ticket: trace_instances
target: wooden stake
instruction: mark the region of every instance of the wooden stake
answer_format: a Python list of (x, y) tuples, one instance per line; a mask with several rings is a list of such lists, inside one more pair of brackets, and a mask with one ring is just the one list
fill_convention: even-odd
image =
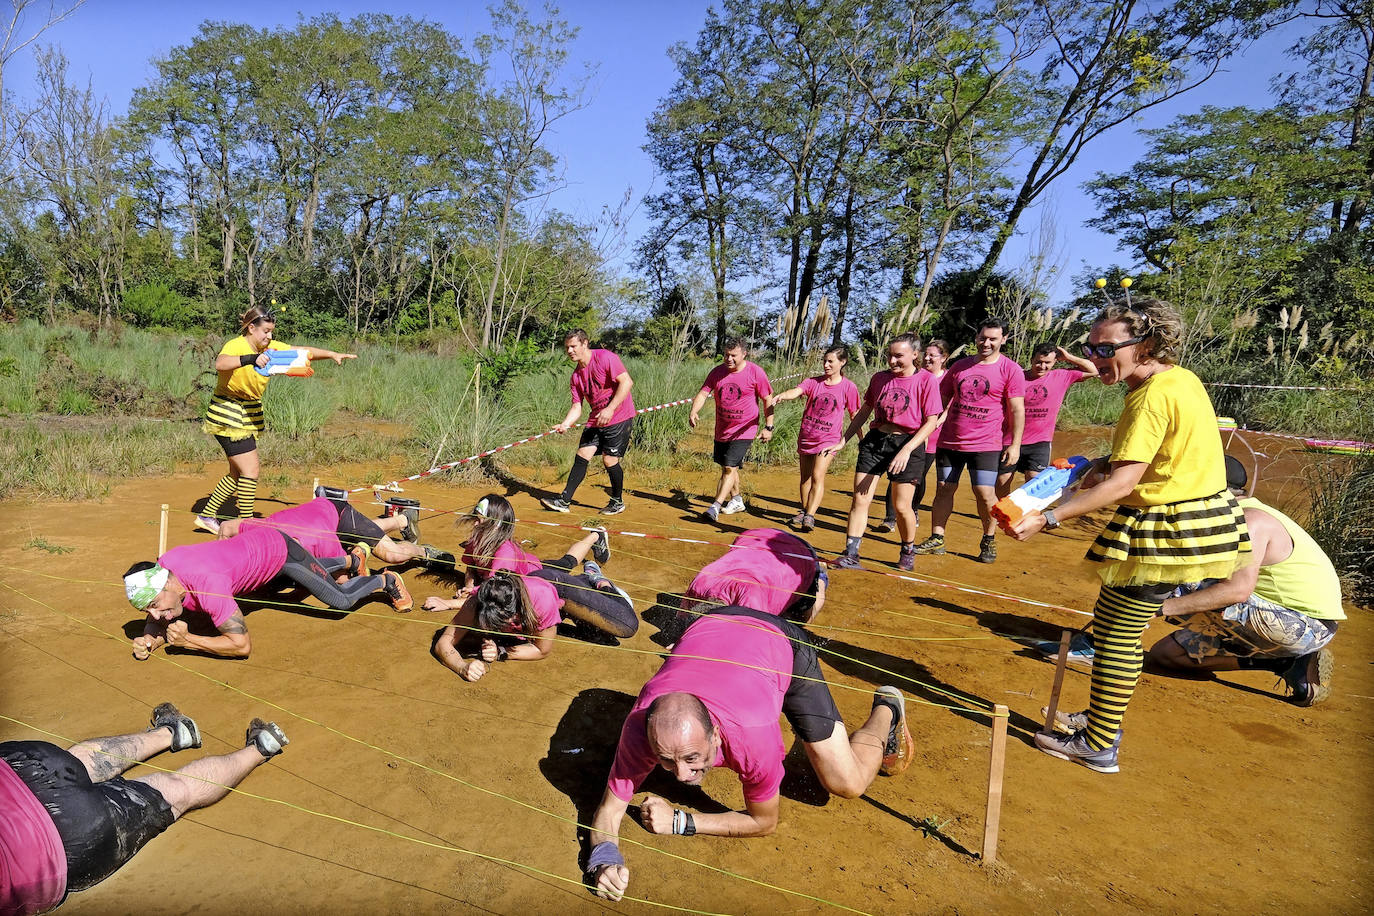
[(313, 497), (319, 487), (320, 483), (320, 477), (314, 477), (313, 479), (311, 491)]
[(162, 504), (160, 514), (160, 526), (158, 548), (158, 555), (159, 557), (166, 552), (167, 548), (169, 517), (169, 504)]
[(1009, 713), (1007, 705), (996, 704), (993, 713), (988, 793), (981, 861), (984, 866), (994, 864), (996, 859), (1004, 774), (1006, 741)]
[(1065, 629), (1062, 633), (1057, 659), (1055, 674), (1047, 708), (1044, 731), (1053, 732), (1053, 726), (1057, 711), (1072, 635), (1072, 631)]

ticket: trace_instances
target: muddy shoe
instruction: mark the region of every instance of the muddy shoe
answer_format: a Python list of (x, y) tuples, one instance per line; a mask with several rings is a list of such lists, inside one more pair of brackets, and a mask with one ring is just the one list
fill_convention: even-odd
[(896, 530), (896, 523), (895, 519), (886, 519), (886, 518), (874, 526), (874, 530), (880, 532), (889, 533)]
[(884, 755), (880, 770), (883, 775), (891, 776), (900, 774), (909, 766), (914, 755), (914, 743), (906, 722), (905, 699), (897, 688), (890, 686), (882, 686), (874, 693), (873, 708), (883, 705), (891, 710), (893, 719), (884, 748)]
[(997, 552), (994, 535), (984, 535), (980, 542), (980, 552), (977, 558), (977, 562), (988, 564), (995, 562), (997, 557)]
[(408, 613), (413, 607), (413, 601), (400, 575), (394, 571), (388, 570), (383, 573), (383, 590), (397, 612)]
[(816, 523), (814, 516), (808, 515), (804, 515), (800, 524), (800, 528), (802, 532), (809, 532), (815, 529)]
[(289, 740), (284, 733), (276, 723), (255, 718), (251, 721), (246, 733), (245, 747), (251, 746), (256, 748), (265, 758), (270, 758), (282, 753)]
[(610, 552), (608, 534), (604, 527), (596, 527), (588, 530), (597, 534), (597, 539), (591, 548), (592, 555), (596, 563), (600, 564), (604, 564), (608, 562), (610, 558)]
[[(1055, 732), (1067, 735), (1086, 729), (1088, 724), (1088, 714), (1086, 710), (1073, 713), (1068, 713), (1057, 709), (1052, 727)], [(1041, 708), (1041, 717), (1048, 713), (1048, 705)]]
[(180, 713), (176, 706), (169, 702), (157, 705), (152, 712), (149, 731), (166, 726), (172, 733), (171, 751), (179, 751), (190, 748), (201, 748), (202, 742), (198, 727), (193, 719)]
[(548, 497), (540, 499), (540, 503), (548, 510), (562, 513), (566, 513), (570, 511), (571, 506), (569, 502), (561, 496), (555, 497)]
[(388, 498), (386, 504), (388, 517), (399, 514), (404, 516), (406, 520), (406, 525), (402, 533), (404, 540), (413, 543), (419, 543), (419, 515), (420, 501), (410, 498), (393, 496)]
[(600, 514), (606, 516), (611, 516), (623, 513), (626, 507), (623, 499), (611, 498), (603, 509), (600, 510)]
[(946, 553), (945, 540), (943, 535), (933, 534), (920, 543), (915, 546), (915, 554), (926, 555), (942, 555)]
[(898, 562), (898, 569), (902, 571), (913, 571), (916, 554), (916, 549), (914, 544), (909, 546), (904, 545), (900, 548)]
[(369, 556), (366, 548), (359, 543), (350, 548), (347, 555), (348, 565), (345, 569), (341, 570), (336, 577), (336, 583), (340, 583), (359, 576), (365, 576), (369, 574), (368, 561)]
[(457, 562), (456, 557), (450, 552), (427, 544), (422, 546), (424, 553), (424, 561), (430, 570), (443, 573), (453, 571)]
[(829, 561), (828, 565), (833, 568), (854, 570), (863, 569), (858, 557), (847, 553), (843, 553)]
[(1292, 690), (1291, 702), (1301, 707), (1310, 707), (1327, 699), (1330, 694), (1334, 663), (1334, 658), (1329, 649), (1324, 648), (1316, 652), (1301, 656), (1295, 659), (1290, 667), (1279, 675)]

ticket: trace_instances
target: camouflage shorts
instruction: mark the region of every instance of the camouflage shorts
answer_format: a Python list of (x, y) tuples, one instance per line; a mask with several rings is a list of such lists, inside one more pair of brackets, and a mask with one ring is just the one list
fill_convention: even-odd
[[(1261, 658), (1289, 658), (1310, 654), (1326, 646), (1335, 635), (1336, 622), (1313, 618), (1252, 594), (1247, 600), (1218, 610), (1199, 613), (1177, 620), (1185, 626), (1173, 634), (1175, 641), (1196, 661), (1215, 655)], [(1179, 587), (1175, 595), (1187, 594), (1205, 586), (1200, 584)]]

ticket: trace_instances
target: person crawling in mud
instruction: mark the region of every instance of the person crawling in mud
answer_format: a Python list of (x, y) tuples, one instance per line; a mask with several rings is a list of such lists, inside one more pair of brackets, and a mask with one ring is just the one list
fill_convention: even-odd
[(630, 874), (618, 843), (619, 827), (636, 789), (657, 765), (686, 785), (699, 786), (710, 768), (723, 765), (740, 775), (746, 810), (693, 814), (650, 794), (640, 805), (640, 820), (647, 830), (658, 835), (754, 837), (772, 834), (777, 825), (785, 748), (778, 718), (786, 714), (823, 786), (833, 794), (851, 799), (865, 792), (879, 772), (892, 776), (908, 768), (914, 750), (906, 721), (904, 696), (894, 687), (881, 687), (874, 694), (872, 712), (862, 726), (849, 736), (824, 679), (813, 646), (800, 626), (770, 614), (743, 607), (723, 607), (696, 619), (687, 629), (659, 671), (646, 683), (624, 724), (606, 788), (591, 824), (591, 848), (584, 871), (596, 894), (618, 901), (626, 892)]
[(824, 605), (829, 578), (810, 544), (800, 537), (777, 529), (759, 528), (742, 531), (723, 555), (700, 570), (689, 586), (682, 603), (681, 627), (685, 628), (696, 616), (721, 606), (742, 606), (804, 624), (814, 620)]
[[(289, 579), (335, 610), (350, 611), (372, 594), (384, 594), (398, 612), (410, 611), (413, 602), (400, 575), (389, 570), (379, 575), (354, 575), (339, 584), (334, 576), (356, 571), (356, 556), (316, 557), (291, 536), (273, 528), (253, 528), (230, 539), (179, 546), (167, 551), (155, 562), (137, 562), (123, 576), (127, 597), (134, 608), (148, 615), (143, 634), (133, 640), (133, 656), (140, 661), (164, 644), (224, 657), (247, 658), (252, 648), (244, 617), (235, 597), (262, 588), (279, 576)], [(192, 632), (186, 620), (181, 619), (185, 611), (206, 616), (218, 634), (207, 636)]]
[(169, 750), (175, 752), (203, 745), (197, 724), (169, 702), (155, 707), (148, 731), (84, 740), (68, 749), (40, 740), (0, 742), (0, 863), (0, 914), (33, 914), (57, 908), (72, 893), (86, 890), (111, 876), (149, 842), (188, 811), (216, 803), (260, 765), (281, 752), (289, 741), (277, 724), (253, 718), (247, 730), (244, 747), (226, 754), (199, 757), (177, 771), (155, 772), (127, 781), (121, 774), (137, 764)]

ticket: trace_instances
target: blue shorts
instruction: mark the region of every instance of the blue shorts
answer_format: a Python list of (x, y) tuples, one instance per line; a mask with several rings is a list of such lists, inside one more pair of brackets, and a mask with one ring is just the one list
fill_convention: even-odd
[(959, 451), (951, 449), (939, 448), (936, 453), (936, 466), (937, 480), (940, 484), (951, 483), (957, 484), (964, 468), (968, 468), (972, 486), (995, 487), (997, 480), (1001, 455), (1001, 450), (972, 452)]

